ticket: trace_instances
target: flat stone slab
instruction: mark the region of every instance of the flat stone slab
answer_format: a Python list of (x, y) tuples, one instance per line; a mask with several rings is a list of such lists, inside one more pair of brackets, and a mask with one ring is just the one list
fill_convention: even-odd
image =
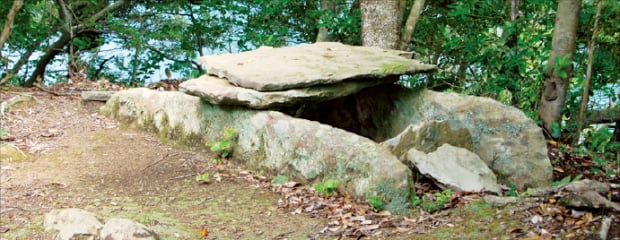
[(322, 85), (296, 89), (266, 92), (262, 92), (252, 89), (235, 86), (225, 79), (204, 75), (196, 79), (192, 79), (184, 82), (179, 86), (180, 91), (192, 95), (197, 96), (212, 104), (223, 105), (235, 105), (244, 106), (255, 109), (272, 109), (280, 107), (292, 106), (306, 102), (326, 101), (356, 93), (366, 88), (389, 82), (394, 82), (397, 78), (386, 79), (386, 78), (362, 81), (350, 81), (342, 82), (331, 85)]
[(108, 100), (115, 92), (113, 91), (83, 91), (82, 93), (81, 91), (81, 96), (82, 100), (87, 101), (99, 101), (104, 102)]
[(457, 191), (491, 192), (497, 194), (501, 194), (501, 190), (497, 182), (495, 174), (487, 166), (477, 155), (463, 148), (459, 148), (448, 144), (444, 144), (435, 151), (427, 154), (412, 148), (407, 153), (407, 160), (413, 164), (421, 173), (434, 179), (440, 184)]
[(264, 47), (251, 51), (240, 53), (201, 57), (200, 61), (210, 75), (215, 75), (221, 78), (225, 78), (235, 85), (260, 91), (273, 91), (307, 87), (316, 85), (337, 83), (345, 80), (371, 78), (382, 78), (387, 76), (409, 74), (432, 71), (436, 69), (437, 65), (425, 64), (419, 61), (403, 57), (407, 52), (370, 47), (350, 46), (332, 42), (323, 42), (319, 43), (280, 48)]

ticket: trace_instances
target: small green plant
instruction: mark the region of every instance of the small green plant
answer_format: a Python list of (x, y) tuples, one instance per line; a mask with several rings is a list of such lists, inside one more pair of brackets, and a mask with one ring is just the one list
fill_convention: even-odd
[(210, 181), (210, 177), (209, 173), (202, 173), (204, 174), (197, 175), (195, 179), (197, 182), (202, 183), (208, 183)]
[(283, 184), (289, 182), (289, 181), (288, 177), (282, 175), (278, 175), (276, 176), (272, 179), (272, 183), (277, 184)]
[(0, 128), (0, 138), (1, 138), (5, 137), (8, 133), (8, 131), (6, 129)]
[(230, 154), (232, 151), (232, 143), (236, 134), (236, 130), (231, 128), (230, 128), (225, 131), (223, 138), (223, 140), (219, 141), (211, 142), (207, 144), (210, 148), (211, 151), (218, 153), (221, 158), (227, 158)]
[(510, 183), (509, 186), (510, 189), (505, 192), (506, 194), (506, 195), (514, 197), (519, 197), (519, 193), (518, 192), (515, 184), (514, 183)]
[(373, 208), (377, 210), (381, 210), (385, 209), (385, 203), (383, 195), (369, 195), (366, 200), (367, 203), (371, 204)]
[(340, 184), (337, 180), (331, 179), (329, 179), (324, 182), (319, 184), (315, 184), (314, 187), (315, 190), (320, 193), (326, 196), (328, 196), (334, 193), (339, 185)]
[(415, 208), (416, 207), (417, 207), (422, 203), (422, 199), (418, 196), (414, 194), (412, 195), (411, 196), (411, 206)]
[(430, 213), (438, 211), (447, 208), (446, 204), (448, 204), (451, 200), (451, 198), (454, 193), (451, 189), (445, 189), (444, 191), (435, 193), (433, 196), (434, 200), (429, 198), (427, 195), (423, 195), (421, 198), (415, 195), (410, 196), (412, 201), (411, 204), (414, 207), (421, 206), (425, 211)]
[(575, 177), (575, 178), (571, 180), (571, 176), (567, 176), (561, 180), (559, 181), (555, 181), (551, 183), (551, 187), (554, 187), (564, 185), (573, 182), (579, 181), (582, 177), (582, 175), (580, 174)]

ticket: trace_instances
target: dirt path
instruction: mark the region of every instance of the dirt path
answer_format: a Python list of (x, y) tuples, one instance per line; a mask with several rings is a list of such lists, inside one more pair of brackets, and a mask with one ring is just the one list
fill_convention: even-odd
[[(192, 174), (214, 171), (210, 153), (162, 143), (153, 135), (132, 129), (124, 129), (116, 122), (99, 115), (96, 111), (100, 105), (81, 103), (77, 98), (42, 96), (37, 96), (41, 103), (29, 103), (14, 109), (2, 118), (2, 129), (8, 130), (8, 142), (20, 148), (30, 155), (25, 161), (0, 160), (0, 187), (0, 225), (5, 232), (0, 234), (1, 239), (50, 239), (43, 230), (42, 221), (44, 214), (55, 208), (82, 208), (104, 217), (124, 217), (145, 224), (159, 234), (162, 239), (201, 239), (200, 224), (206, 225), (210, 232), (207, 239), (299, 239), (315, 238), (325, 225), (325, 219), (313, 218), (304, 214), (292, 215), (277, 207), (279, 194), (262, 189), (243, 179), (237, 174), (241, 171), (229, 165), (224, 166), (222, 181), (208, 184), (198, 184)], [(8, 99), (12, 94), (3, 93), (1, 100)]]

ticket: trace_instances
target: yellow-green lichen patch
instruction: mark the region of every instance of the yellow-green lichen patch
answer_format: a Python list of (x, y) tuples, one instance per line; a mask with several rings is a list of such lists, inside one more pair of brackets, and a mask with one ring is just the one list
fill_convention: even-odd
[(384, 74), (399, 74), (405, 72), (407, 69), (408, 68), (404, 65), (396, 63), (391, 63), (389, 64), (385, 64), (381, 65), (381, 73)]

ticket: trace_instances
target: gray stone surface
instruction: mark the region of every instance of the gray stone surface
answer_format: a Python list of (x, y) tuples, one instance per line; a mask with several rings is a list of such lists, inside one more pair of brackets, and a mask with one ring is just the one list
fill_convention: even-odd
[(435, 65), (425, 64), (418, 61), (401, 57), (403, 52), (370, 47), (350, 46), (332, 42), (318, 43), (279, 48), (263, 47), (256, 50), (240, 53), (201, 57), (200, 61), (207, 70), (208, 74), (227, 79), (234, 84), (245, 88), (249, 88), (261, 91), (269, 91), (293, 89), (323, 84), (331, 84), (345, 80), (357, 80), (367, 78), (381, 78), (389, 76), (431, 71), (437, 69)]
[(128, 219), (118, 218), (112, 218), (107, 220), (100, 232), (101, 239), (110, 240), (156, 240), (157, 238), (155, 234), (145, 226)]
[(245, 161), (248, 168), (269, 170), (276, 174), (281, 174), (306, 183), (320, 182), (330, 178), (338, 180), (342, 188), (355, 195), (364, 197), (375, 190), (378, 184), (390, 181), (393, 188), (409, 190), (411, 186), (412, 174), (409, 168), (395, 157), (390, 151), (371, 140), (346, 131), (313, 121), (291, 117), (276, 111), (254, 110), (238, 107), (213, 105), (203, 101), (199, 98), (178, 92), (160, 92), (142, 88), (120, 91), (113, 96), (102, 109), (106, 113), (139, 126), (157, 129), (161, 134), (170, 133), (186, 143), (204, 146), (204, 142), (220, 141), (226, 128), (234, 128), (238, 134), (235, 147), (233, 151), (233, 157)]
[(104, 102), (108, 100), (114, 93), (114, 91), (83, 91), (82, 90), (81, 95), (82, 100), (87, 101), (100, 101)]
[(404, 155), (412, 148), (425, 153), (434, 152), (440, 146), (447, 143), (453, 146), (464, 148), (468, 150), (473, 150), (473, 144), (469, 130), (464, 128), (456, 129), (452, 129), (447, 121), (440, 121), (430, 120), (430, 121), (408, 126), (405, 130), (395, 137), (387, 140), (381, 143), (382, 145), (387, 147), (397, 156), (402, 160), (405, 159)]
[(384, 85), (363, 91), (353, 97), (361, 98), (365, 96), (370, 104), (363, 109), (375, 109), (368, 118), (374, 123), (373, 127), (381, 130), (375, 135), (370, 137), (374, 139), (389, 139), (399, 134), (410, 125), (423, 123), (431, 120), (446, 121), (452, 130), (467, 129), (471, 137), (473, 145), (472, 152), (476, 153), (495, 173), (500, 183), (507, 184), (514, 183), (519, 189), (548, 186), (552, 180), (552, 167), (547, 155), (546, 143), (541, 129), (520, 110), (488, 98), (470, 96), (453, 93), (444, 93), (427, 90), (415, 90), (407, 89), (394, 85)]
[(500, 187), (497, 183), (495, 175), (477, 155), (465, 149), (452, 146), (453, 145), (445, 144), (437, 148), (435, 152), (425, 153), (412, 148), (407, 153), (407, 160), (411, 162), (422, 174), (430, 177), (440, 184), (457, 191), (491, 192), (497, 194), (501, 193)]
[(235, 86), (226, 80), (218, 77), (204, 75), (198, 78), (186, 81), (180, 84), (180, 91), (184, 92), (191, 95), (198, 96), (210, 103), (221, 105), (237, 105), (249, 107), (255, 109), (270, 109), (296, 105), (308, 102), (324, 101), (352, 94), (358, 92), (362, 89), (378, 85), (388, 82), (394, 82), (398, 78), (385, 78), (372, 80), (358, 81), (351, 81), (341, 82), (329, 85), (323, 85), (278, 91), (262, 92), (252, 89)]
[(96, 239), (99, 231), (104, 225), (99, 220), (96, 215), (81, 209), (73, 208), (67, 209), (54, 209), (45, 215), (43, 223), (45, 231), (53, 232), (55, 235), (55, 239), (65, 240), (78, 239)]

